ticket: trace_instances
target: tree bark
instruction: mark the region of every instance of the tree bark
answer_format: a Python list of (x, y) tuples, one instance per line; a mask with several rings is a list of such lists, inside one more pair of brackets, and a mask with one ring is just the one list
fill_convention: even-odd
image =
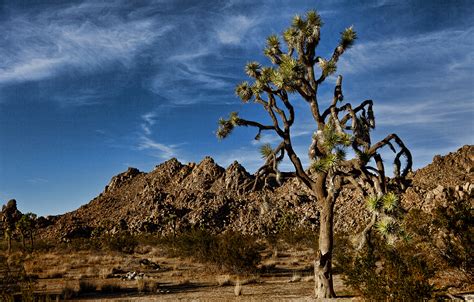
[(332, 265), (333, 243), (333, 222), (334, 200), (329, 199), (324, 199), (320, 214), (320, 222), (319, 245), (318, 258), (315, 262), (315, 293), (317, 298), (332, 298), (336, 297), (333, 286)]
[(8, 250), (8, 254), (12, 253), (11, 252), (12, 244), (12, 240), (11, 235), (7, 235)]

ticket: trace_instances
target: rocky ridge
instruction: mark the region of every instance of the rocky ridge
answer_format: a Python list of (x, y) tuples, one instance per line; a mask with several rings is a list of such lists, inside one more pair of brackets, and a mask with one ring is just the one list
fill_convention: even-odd
[[(68, 239), (76, 237), (87, 237), (105, 233), (115, 233), (125, 229), (133, 233), (148, 232), (167, 234), (192, 227), (202, 227), (217, 232), (232, 230), (254, 234), (268, 234), (285, 225), (314, 229), (318, 227), (319, 215), (315, 200), (297, 179), (289, 179), (281, 186), (274, 189), (258, 187), (252, 192), (255, 177), (247, 172), (239, 163), (235, 162), (225, 169), (217, 165), (212, 158), (206, 157), (202, 162), (183, 164), (173, 158), (155, 167), (153, 171), (145, 173), (133, 168), (113, 177), (103, 192), (89, 203), (72, 212), (62, 215), (48, 218), (40, 232), (42, 237)], [(402, 195), (402, 203), (405, 208), (415, 207), (429, 212), (435, 205), (463, 200), (472, 200), (474, 189), (474, 146), (464, 146), (456, 152), (443, 156), (436, 156), (431, 164), (409, 175), (410, 186)], [(366, 208), (364, 198), (349, 190), (343, 190), (335, 205), (335, 232), (359, 232), (369, 220), (370, 215)]]

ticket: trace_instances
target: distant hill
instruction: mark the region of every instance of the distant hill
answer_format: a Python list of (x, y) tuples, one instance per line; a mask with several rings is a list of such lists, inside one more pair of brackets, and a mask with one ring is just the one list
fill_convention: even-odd
[[(245, 233), (262, 234), (267, 233), (285, 224), (317, 229), (319, 216), (315, 200), (297, 179), (289, 179), (281, 187), (265, 186), (260, 180), (255, 186), (255, 176), (248, 173), (239, 163), (235, 162), (225, 169), (216, 164), (212, 158), (207, 157), (198, 164), (193, 163), (183, 164), (173, 158), (159, 165), (151, 172), (145, 173), (133, 168), (113, 177), (102, 193), (87, 204), (72, 212), (57, 216), (50, 216), (42, 221), (41, 237), (58, 238), (65, 240), (76, 237), (87, 237), (102, 232), (114, 233), (124, 229), (133, 233), (150, 232), (165, 234), (194, 226), (201, 227), (217, 232), (228, 230), (237, 230)], [(444, 156), (435, 156), (432, 163), (410, 174), (408, 188), (402, 193), (402, 203), (405, 208), (415, 207), (429, 212), (436, 204), (472, 199), (474, 191), (474, 146), (466, 145), (457, 151)], [(369, 220), (370, 215), (366, 208), (364, 199), (358, 194), (345, 188), (338, 199), (335, 208), (335, 231), (354, 233), (360, 231)]]

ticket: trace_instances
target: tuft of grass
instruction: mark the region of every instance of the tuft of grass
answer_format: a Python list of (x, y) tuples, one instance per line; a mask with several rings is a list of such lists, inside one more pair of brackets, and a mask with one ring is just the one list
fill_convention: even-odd
[(232, 284), (230, 275), (226, 274), (228, 275), (221, 275), (217, 276), (217, 282), (219, 286), (227, 286)]
[(241, 281), (237, 281), (234, 288), (234, 292), (235, 296), (241, 296), (242, 294), (242, 286), (240, 282)]
[(146, 291), (147, 290), (146, 281), (143, 279), (137, 279), (136, 281), (137, 285), (137, 289), (139, 293), (142, 293)]
[(299, 273), (295, 272), (294, 272), (290, 280), (288, 281), (291, 283), (296, 282), (300, 282), (302, 279), (301, 275)]
[(308, 275), (301, 278), (303, 279), (300, 281), (305, 282), (313, 282), (314, 280), (314, 276), (312, 275)]

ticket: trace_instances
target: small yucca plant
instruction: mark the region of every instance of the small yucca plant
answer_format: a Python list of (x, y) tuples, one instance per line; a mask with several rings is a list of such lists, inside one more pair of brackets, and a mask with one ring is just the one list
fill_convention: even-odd
[(382, 206), (381, 198), (375, 195), (371, 195), (366, 199), (366, 203), (368, 208), (371, 212), (378, 212)]
[(394, 193), (393, 192), (389, 192), (383, 196), (382, 201), (384, 210), (389, 213), (393, 213), (397, 209), (399, 204), (399, 200), (398, 196)]
[(390, 235), (392, 235), (396, 232), (397, 228), (397, 224), (395, 220), (393, 218), (386, 216), (376, 223), (376, 228), (383, 236), (387, 237)]

